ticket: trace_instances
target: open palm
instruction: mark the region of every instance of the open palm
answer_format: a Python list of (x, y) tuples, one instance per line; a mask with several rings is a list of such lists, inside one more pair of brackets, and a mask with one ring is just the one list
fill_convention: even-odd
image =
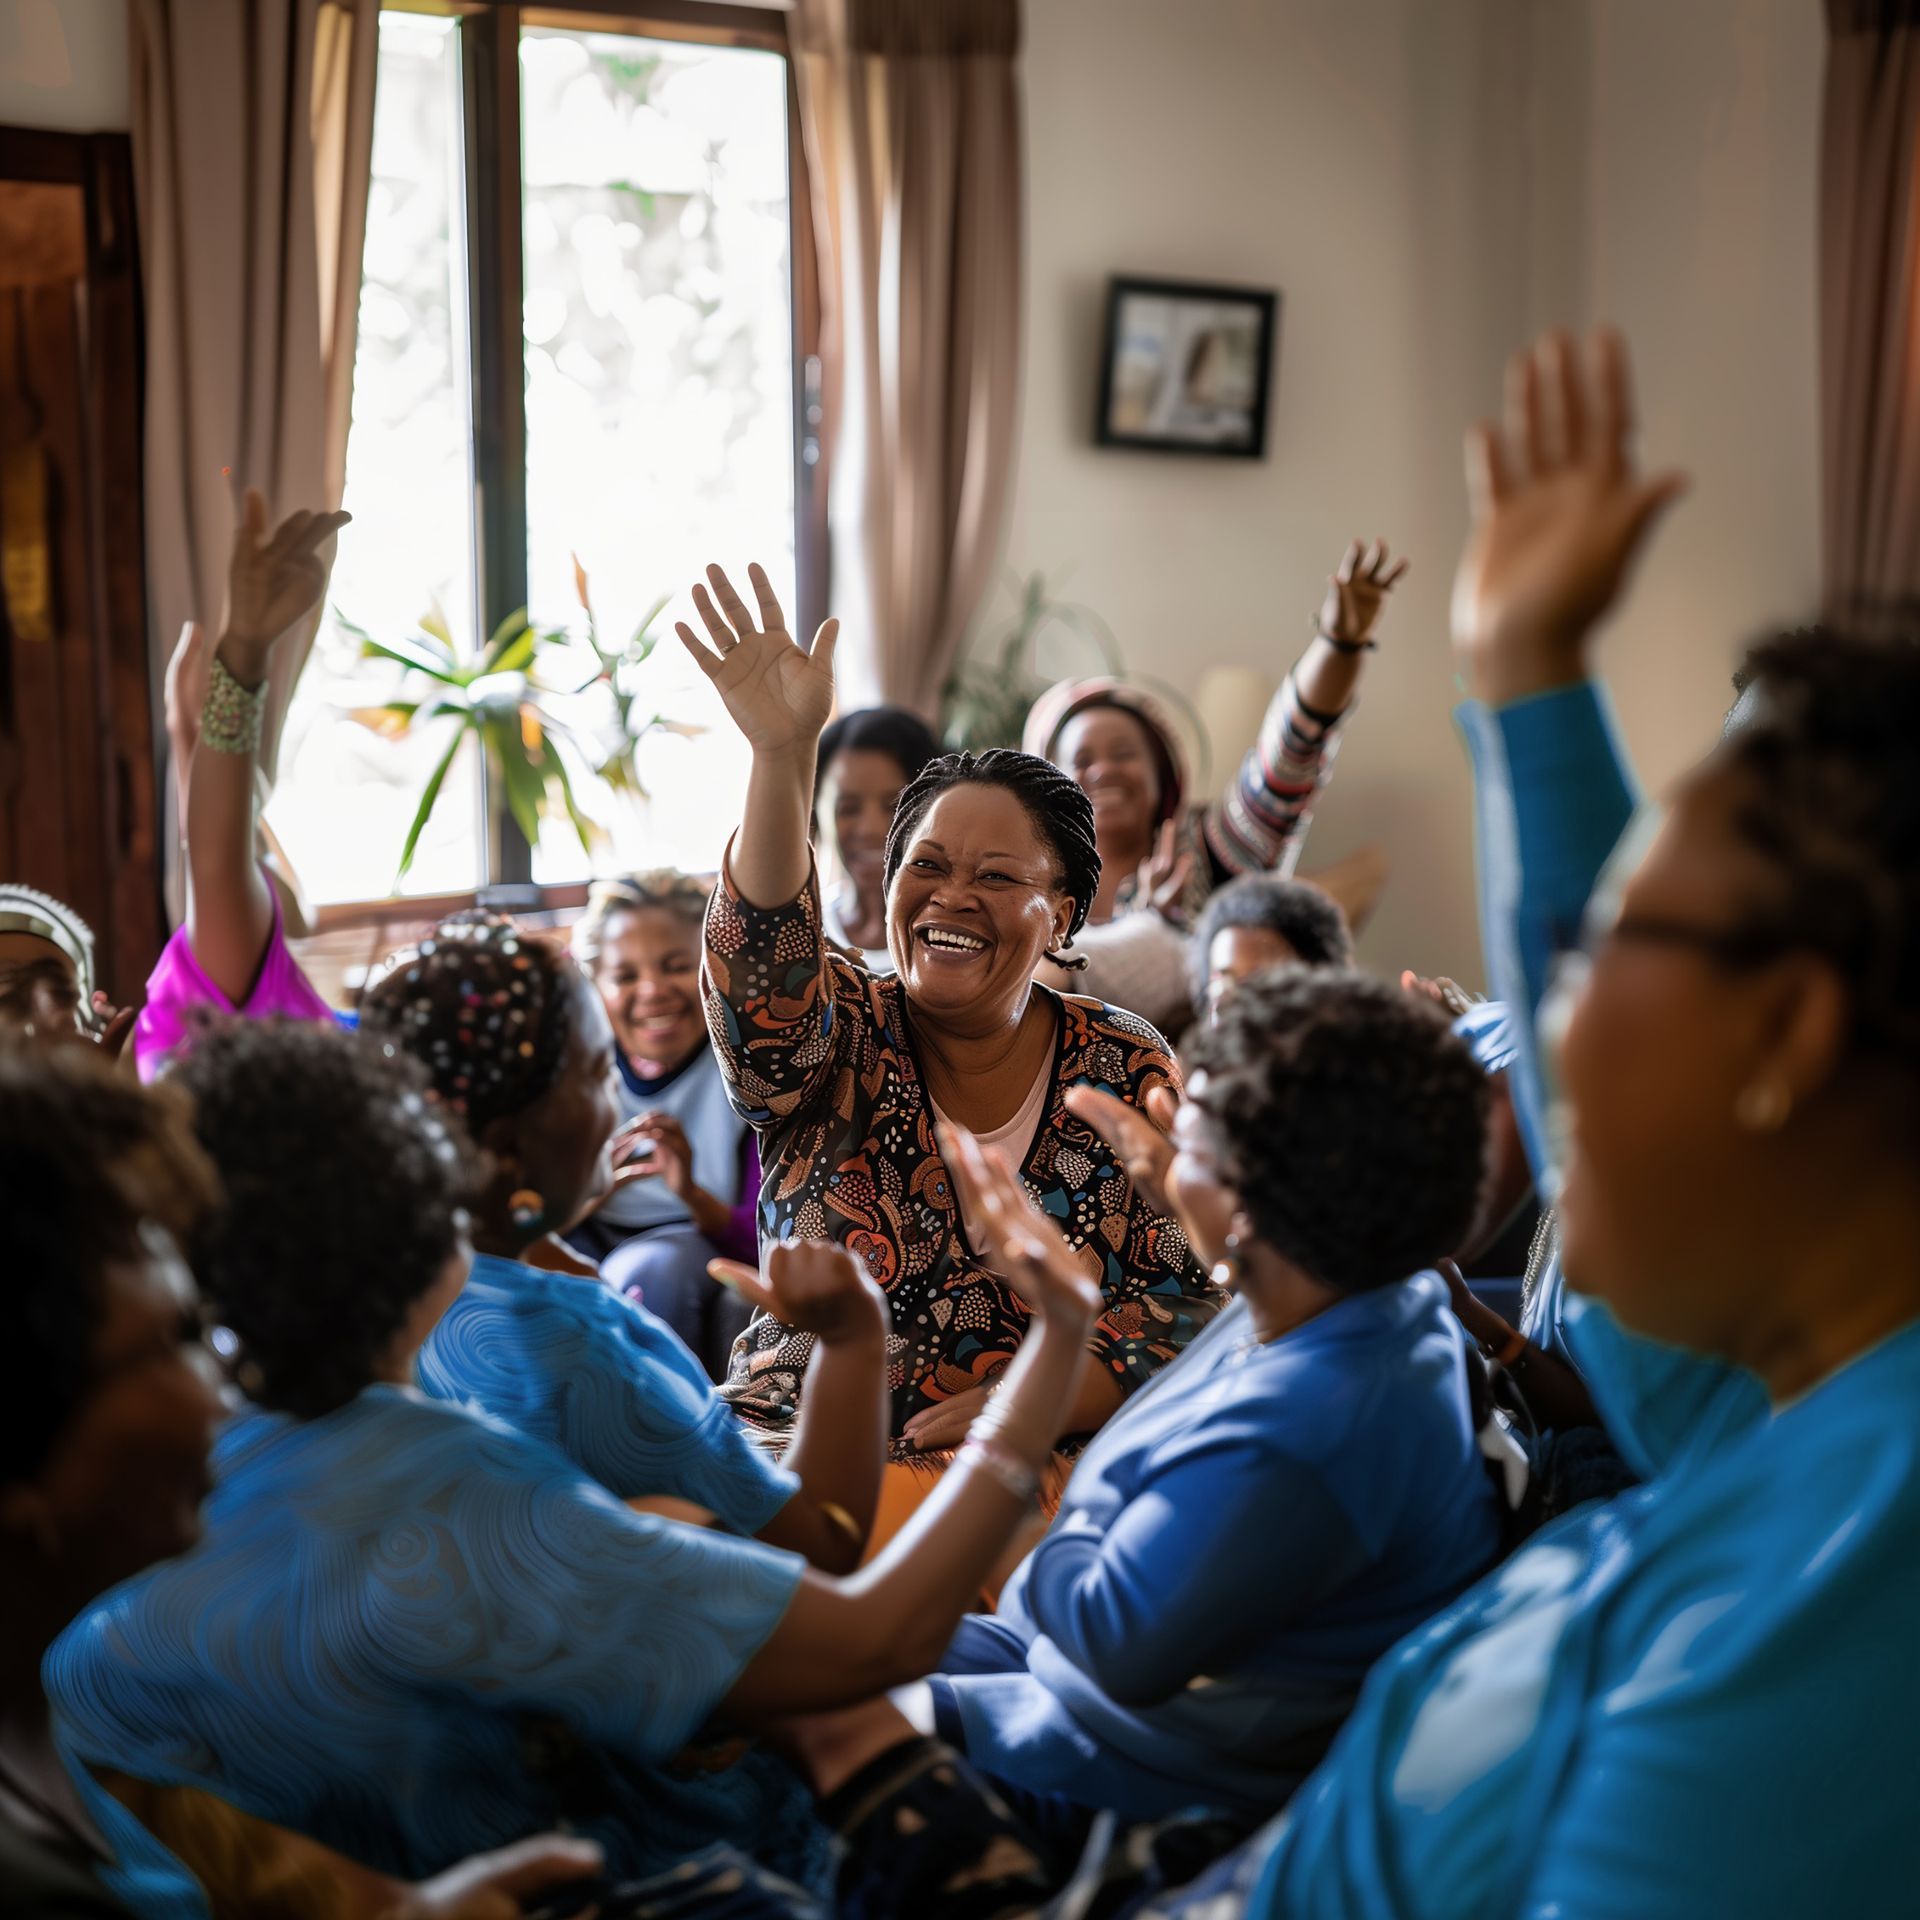
[(1531, 649), (1576, 672), (1581, 641), (1617, 598), (1627, 571), (1657, 515), (1685, 486), (1679, 474), (1642, 478), (1629, 448), (1633, 426), (1628, 357), (1619, 336), (1603, 330), (1593, 337), (1585, 366), (1566, 335), (1549, 335), (1508, 367), (1505, 432), (1485, 423), (1468, 436), (1467, 465), (1473, 524), (1453, 586), (1452, 621), (1456, 645), (1469, 656)]
[(720, 566), (707, 568), (712, 594), (699, 583), (692, 588), (695, 605), (713, 643), (709, 649), (684, 622), (676, 625), (678, 636), (718, 691), (731, 717), (757, 752), (769, 753), (816, 741), (831, 714), (834, 694), (833, 661), (839, 622), (824, 621), (810, 649), (802, 648), (786, 630), (784, 614), (764, 570), (756, 563), (748, 571), (758, 604), (759, 625)]
[(1328, 578), (1328, 590), (1318, 616), (1319, 631), (1337, 641), (1357, 646), (1370, 640), (1387, 598), (1409, 567), (1407, 559), (1393, 560), (1384, 540), (1375, 540), (1369, 547), (1356, 539), (1349, 546), (1336, 573)]
[(317, 551), (351, 519), (346, 513), (295, 512), (268, 534), (266, 500), (257, 490), (249, 489), (235, 537), (230, 562), (224, 648), (264, 656), (315, 608), (325, 588), (329, 568)]

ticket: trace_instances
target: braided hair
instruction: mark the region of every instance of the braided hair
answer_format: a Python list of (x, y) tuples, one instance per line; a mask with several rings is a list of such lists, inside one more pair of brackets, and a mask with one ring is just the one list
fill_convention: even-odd
[(408, 1053), (426, 1066), (435, 1098), (458, 1116), (476, 1137), (493, 1121), (521, 1112), (552, 1088), (563, 1069), (573, 1016), (569, 987), (576, 976), (571, 961), (500, 915), (474, 909), (443, 920), (417, 946), (390, 957), (360, 1003), (360, 1029), (389, 1058)]
[(1352, 1293), (1398, 1282), (1450, 1252), (1463, 1240), (1475, 1214), (1485, 1170), (1489, 1084), (1467, 1047), (1431, 1001), (1353, 971), (1285, 967), (1251, 977), (1223, 1004), (1218, 1024), (1199, 1035), (1188, 1052), (1189, 1098), (1212, 1122), (1223, 1147), (1223, 1170), (1265, 1244), (1317, 1281)]
[(1855, 1049), (1891, 1059), (1911, 1075), (1920, 1075), (1920, 753), (1920, 645), (1904, 640), (1870, 640), (1815, 627), (1764, 641), (1747, 655), (1739, 723), (1730, 730), (1715, 763), (1740, 781), (1735, 813), (1736, 830), (1782, 877), (1786, 896), (1774, 930), (1774, 946), (1817, 951), (1836, 967), (1850, 987)]
[[(1062, 887), (1072, 900), (1074, 911), (1066, 938), (1069, 943), (1084, 927), (1098, 887), (1101, 869), (1091, 802), (1076, 781), (1048, 760), (1014, 749), (992, 749), (979, 753), (962, 752), (932, 759), (899, 796), (884, 852), (884, 882), (890, 889), (923, 818), (938, 798), (953, 787), (970, 784), (1001, 787), (1018, 799), (1063, 871)], [(1083, 966), (1084, 959), (1066, 964)]]

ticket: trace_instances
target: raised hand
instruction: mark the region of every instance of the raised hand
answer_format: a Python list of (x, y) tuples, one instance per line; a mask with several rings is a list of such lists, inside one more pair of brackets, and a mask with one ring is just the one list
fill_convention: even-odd
[(1176, 1151), (1169, 1136), (1178, 1099), (1171, 1087), (1156, 1087), (1147, 1095), (1147, 1112), (1099, 1089), (1083, 1085), (1072, 1088), (1065, 1097), (1066, 1109), (1103, 1138), (1120, 1160), (1140, 1199), (1157, 1212), (1172, 1214), (1168, 1178)]
[(1328, 577), (1328, 589), (1318, 615), (1318, 631), (1339, 646), (1363, 646), (1372, 642), (1374, 630), (1391, 590), (1406, 573), (1410, 563), (1404, 558), (1392, 561), (1385, 540), (1375, 540), (1370, 547), (1355, 539), (1349, 546), (1336, 573)]
[(1501, 703), (1584, 678), (1586, 637), (1618, 597), (1629, 568), (1661, 511), (1685, 489), (1685, 476), (1671, 471), (1646, 479), (1635, 464), (1630, 371), (1624, 341), (1609, 329), (1594, 333), (1583, 358), (1565, 333), (1550, 333), (1508, 365), (1505, 430), (1484, 422), (1467, 435), (1466, 462), (1472, 525), (1452, 589), (1454, 640), (1478, 697)]
[(234, 539), (229, 571), (227, 616), (218, 649), (225, 665), (245, 684), (256, 684), (264, 675), (274, 647), (314, 609), (324, 590), (328, 571), (317, 550), (351, 520), (347, 513), (294, 512), (269, 533), (267, 504), (259, 490), (249, 489)]
[(891, 1324), (885, 1295), (858, 1260), (843, 1247), (828, 1241), (785, 1241), (771, 1247), (760, 1270), (736, 1261), (718, 1260), (709, 1263), (708, 1273), (781, 1323), (815, 1336), (824, 1346), (841, 1345), (872, 1338), (883, 1340)]
[(697, 583), (692, 590), (695, 606), (713, 643), (709, 649), (684, 622), (675, 624), (679, 638), (717, 690), (737, 726), (758, 753), (775, 754), (802, 746), (810, 750), (831, 716), (833, 701), (833, 658), (838, 632), (838, 620), (828, 619), (821, 626), (810, 649), (801, 647), (786, 630), (784, 615), (764, 570), (755, 563), (748, 572), (758, 604), (759, 625), (721, 568), (711, 565), (706, 572), (713, 591)]
[(1449, 1018), (1456, 1019), (1468, 1012), (1476, 1003), (1474, 996), (1450, 978), (1443, 976), (1431, 978), (1419, 975), (1415, 970), (1405, 969), (1399, 978), (1403, 989), (1429, 999)]

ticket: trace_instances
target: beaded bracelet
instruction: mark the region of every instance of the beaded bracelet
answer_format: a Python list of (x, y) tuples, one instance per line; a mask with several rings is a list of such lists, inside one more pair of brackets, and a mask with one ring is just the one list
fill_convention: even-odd
[(959, 1463), (975, 1462), (992, 1475), (1011, 1494), (1022, 1503), (1030, 1503), (1038, 1494), (1041, 1484), (1041, 1475), (1028, 1466), (1009, 1448), (992, 1435), (970, 1434), (957, 1457)]
[(249, 691), (229, 671), (216, 655), (210, 666), (207, 692), (200, 717), (200, 743), (213, 751), (228, 754), (253, 754), (259, 746), (265, 705), (266, 684)]

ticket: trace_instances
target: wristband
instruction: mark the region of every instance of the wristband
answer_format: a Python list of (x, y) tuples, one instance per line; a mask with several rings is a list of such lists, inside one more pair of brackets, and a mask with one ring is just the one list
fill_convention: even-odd
[(959, 1452), (958, 1461), (980, 1465), (1021, 1503), (1029, 1504), (1038, 1496), (1042, 1477), (995, 1437), (971, 1433)]
[(1315, 636), (1339, 652), (1356, 654), (1377, 649), (1378, 642), (1371, 639), (1355, 640), (1341, 638), (1319, 629)]
[(211, 663), (207, 691), (200, 718), (200, 743), (212, 751), (228, 754), (253, 754), (260, 744), (267, 683), (252, 691), (242, 686), (216, 655)]
[(867, 1542), (866, 1533), (848, 1510), (837, 1502), (822, 1500), (817, 1503), (817, 1510), (825, 1521), (843, 1534), (856, 1551), (864, 1550)]

